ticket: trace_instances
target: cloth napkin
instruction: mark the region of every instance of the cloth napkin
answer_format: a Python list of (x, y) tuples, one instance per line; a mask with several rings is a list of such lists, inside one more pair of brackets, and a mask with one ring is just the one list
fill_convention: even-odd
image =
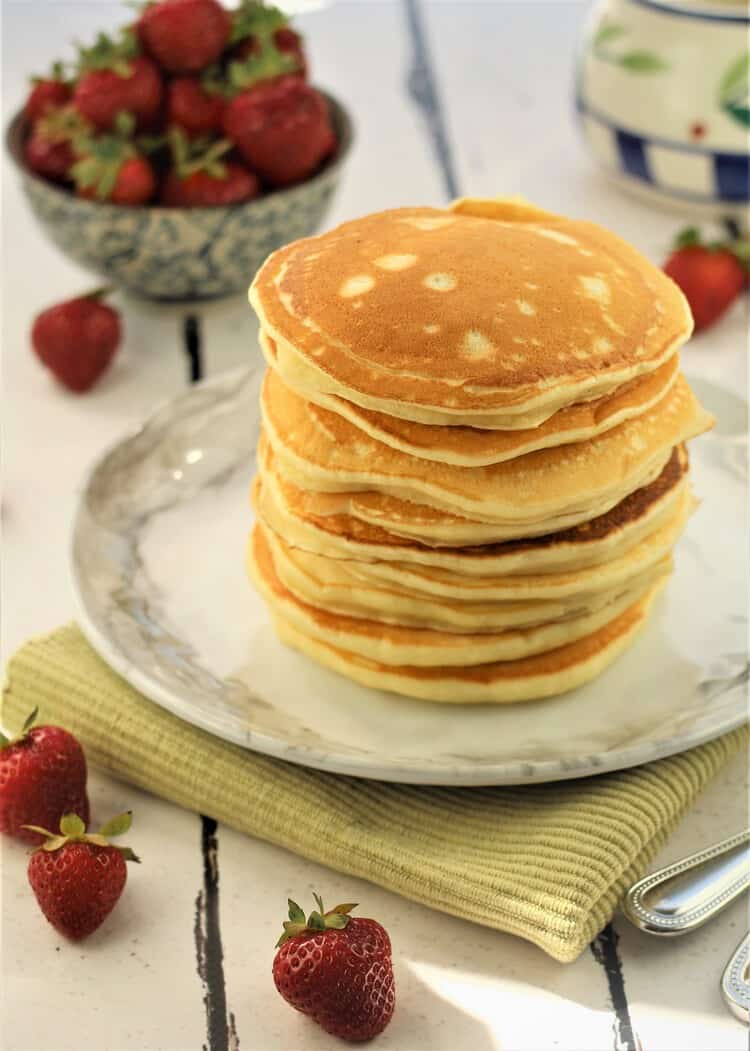
[(256, 754), (222, 741), (177, 719), (136, 692), (97, 656), (74, 625), (27, 643), (10, 661), (1, 715), (5, 726), (15, 731), (36, 705), (40, 721), (64, 726), (79, 738), (91, 764), (177, 804), (346, 873), (361, 877), (436, 909), (529, 939), (559, 961), (573, 961), (610, 919), (625, 888), (645, 871), (652, 857), (709, 780), (748, 739), (743, 728), (683, 754), (624, 771), (573, 781), (523, 787), (447, 788), (391, 784), (324, 773)]

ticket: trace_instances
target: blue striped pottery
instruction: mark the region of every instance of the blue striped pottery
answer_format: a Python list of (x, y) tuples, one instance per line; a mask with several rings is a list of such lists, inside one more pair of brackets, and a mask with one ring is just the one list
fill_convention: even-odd
[(79, 264), (138, 295), (155, 300), (184, 301), (217, 298), (245, 290), (267, 255), (281, 245), (314, 232), (321, 224), (339, 180), (342, 166), (352, 142), (352, 123), (344, 107), (334, 99), (326, 95), (339, 145), (335, 157), (308, 181), (245, 203), (228, 207), (179, 209), (155, 206), (125, 207), (83, 199), (29, 171), (21, 159), (26, 123), (21, 113), (14, 119), (7, 131), (7, 146), (20, 171), (23, 189), (36, 217), (59, 249)]
[(586, 32), (577, 70), (577, 105), (586, 142), (602, 164), (624, 187), (685, 212), (724, 214), (746, 218), (750, 192), (750, 17), (745, 3), (722, 0), (604, 0), (595, 6)]

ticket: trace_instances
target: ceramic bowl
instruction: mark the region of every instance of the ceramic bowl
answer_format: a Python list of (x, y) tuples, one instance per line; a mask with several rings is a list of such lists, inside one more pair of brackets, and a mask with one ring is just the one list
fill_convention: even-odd
[(595, 6), (583, 39), (577, 71), (577, 103), (587, 144), (602, 164), (625, 188), (682, 211), (732, 215), (745, 220), (750, 199), (750, 51), (748, 47), (750, 17), (744, 2), (707, 0), (604, 0)]
[(231, 295), (246, 289), (253, 275), (269, 253), (284, 244), (314, 232), (322, 222), (336, 188), (352, 139), (352, 122), (343, 105), (326, 94), (339, 146), (333, 158), (308, 181), (235, 206), (204, 208), (127, 207), (82, 199), (28, 170), (23, 161), (22, 149), (28, 126), (22, 114), (18, 114), (7, 129), (7, 147), (20, 172), (23, 189), (34, 214), (58, 248), (76, 262), (133, 293), (154, 300), (199, 300)]

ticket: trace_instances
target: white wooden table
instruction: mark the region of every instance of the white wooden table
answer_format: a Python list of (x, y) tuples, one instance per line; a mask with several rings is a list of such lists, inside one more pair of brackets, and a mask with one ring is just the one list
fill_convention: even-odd
[[(287, 1007), (274, 992), (270, 974), (273, 946), (287, 894), (306, 902), (313, 887), (330, 900), (357, 900), (392, 933), (398, 989), (397, 1014), (376, 1046), (397, 1051), (526, 1051), (610, 1049), (741, 1051), (748, 1033), (724, 1008), (718, 989), (720, 971), (747, 927), (746, 903), (738, 902), (706, 928), (677, 942), (654, 942), (619, 918), (577, 963), (563, 967), (520, 940), (452, 919), (223, 828), (215, 833), (218, 885), (205, 861), (214, 846), (211, 827), (200, 818), (94, 773), (90, 788), (95, 818), (130, 807), (136, 812), (132, 841), (145, 863), (131, 872), (126, 894), (106, 926), (79, 948), (65, 943), (41, 918), (26, 883), (24, 847), (3, 843), (3, 1046), (10, 1051), (223, 1051), (303, 1051), (334, 1046), (334, 1041)], [(346, 99), (358, 120), (357, 142), (330, 223), (390, 205), (443, 203), (455, 192), (485, 195), (520, 192), (546, 207), (604, 222), (660, 261), (683, 218), (657, 213), (622, 196), (599, 175), (579, 144), (569, 101), (573, 53), (586, 5), (579, 2), (393, 2), (336, 4), (303, 15), (316, 81)], [(80, 479), (91, 458), (161, 402), (186, 386), (188, 370), (174, 311), (121, 300), (127, 327), (126, 344), (109, 374), (88, 397), (69, 396), (52, 383), (29, 352), (29, 320), (40, 307), (93, 286), (92, 279), (62, 258), (35, 226), (9, 165), (4, 175), (4, 306), (3, 662), (29, 636), (47, 631), (72, 617), (66, 563), (68, 531)], [(104, 0), (6, 0), (3, 7), (5, 121), (22, 100), (26, 73), (44, 70), (65, 41), (123, 21), (127, 10)], [(738, 757), (707, 791), (657, 859), (663, 863), (740, 829), (747, 821), (746, 758)], [(687, 372), (745, 391), (745, 317), (739, 305), (727, 320), (684, 352)], [(204, 313), (204, 374), (235, 366), (258, 353), (252, 314), (240, 298)], [(206, 977), (197, 948), (196, 922), (206, 928), (214, 972)]]

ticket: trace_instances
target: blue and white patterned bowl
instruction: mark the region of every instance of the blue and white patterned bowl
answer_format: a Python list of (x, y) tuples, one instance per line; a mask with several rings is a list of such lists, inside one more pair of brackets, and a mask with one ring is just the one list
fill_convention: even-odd
[(743, 0), (598, 0), (589, 19), (578, 66), (577, 103), (587, 144), (609, 173), (626, 189), (683, 212), (733, 215), (745, 224), (750, 194), (750, 16)]
[(353, 139), (352, 121), (340, 102), (326, 94), (338, 143), (337, 154), (315, 175), (303, 183), (242, 204), (225, 207), (180, 209), (155, 206), (127, 207), (82, 199), (30, 172), (23, 161), (23, 142), (28, 128), (22, 113), (17, 115), (7, 130), (6, 144), (19, 169), (24, 191), (35, 215), (57, 246), (76, 262), (137, 295), (156, 300), (199, 300), (231, 295), (246, 289), (254, 274), (269, 253), (284, 244), (314, 232), (319, 227), (328, 208)]

